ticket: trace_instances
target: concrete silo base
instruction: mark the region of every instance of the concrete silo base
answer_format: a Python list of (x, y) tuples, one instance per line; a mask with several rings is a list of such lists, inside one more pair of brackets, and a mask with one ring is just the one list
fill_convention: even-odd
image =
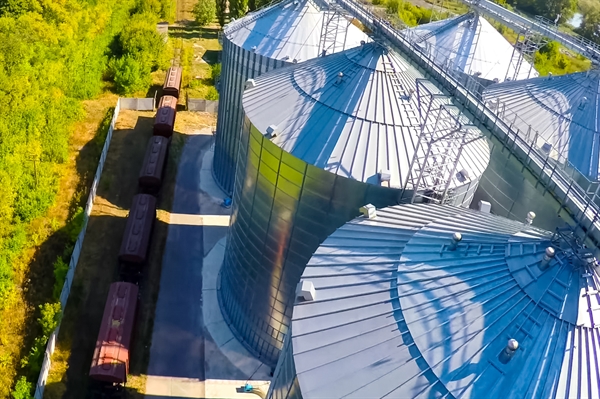
[[(220, 354), (208, 353), (218, 351), (223, 356), (246, 378), (259, 383), (270, 380), (270, 368), (250, 354), (234, 335), (224, 318), (217, 298), (219, 272), (223, 262), (227, 239), (225, 236), (217, 243), (204, 259), (202, 292), (204, 324), (213, 341), (212, 348), (205, 347), (207, 363), (211, 357)], [(206, 373), (206, 380), (231, 373), (225, 368), (223, 363), (207, 364)]]

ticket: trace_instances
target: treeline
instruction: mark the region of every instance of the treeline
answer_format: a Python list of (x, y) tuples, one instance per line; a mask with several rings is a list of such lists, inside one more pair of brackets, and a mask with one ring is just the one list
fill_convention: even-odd
[[(149, 85), (150, 72), (166, 64), (165, 46), (154, 25), (160, 20), (169, 18), (173, 2), (168, 0), (0, 0), (0, 131), (0, 312), (19, 299), (16, 260), (30, 244), (29, 227), (33, 220), (43, 215), (55, 201), (62, 167), (69, 157), (68, 146), (74, 123), (83, 116), (82, 100), (93, 98), (112, 85), (121, 93), (143, 90)], [(37, 339), (27, 358), (19, 359), (3, 345), (0, 335), (0, 396), (4, 397), (16, 370), (23, 366), (21, 373), (28, 377), (19, 381), (19, 395), (30, 388), (39, 371), (45, 338)], [(47, 298), (46, 313), (36, 312), (40, 317), (54, 320), (56, 315), (47, 313), (57, 299), (56, 291), (53, 298)], [(67, 248), (60, 258), (63, 263), (68, 261), (71, 249)], [(42, 323), (38, 337), (46, 337), (47, 324)], [(59, 272), (56, 279), (64, 278), (64, 273)], [(57, 280), (56, 287), (63, 283)]]
[(535, 15), (540, 15), (550, 20), (554, 21), (558, 17), (560, 22), (564, 22), (570, 19), (573, 15), (577, 7), (577, 0), (493, 0), (493, 1), (510, 9), (517, 8), (522, 11)]

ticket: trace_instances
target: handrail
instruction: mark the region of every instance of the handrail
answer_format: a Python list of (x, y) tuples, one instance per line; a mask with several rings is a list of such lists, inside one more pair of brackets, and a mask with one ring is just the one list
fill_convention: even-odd
[[(541, 181), (554, 184), (554, 189), (559, 189), (564, 196), (562, 205), (568, 208), (573, 212), (575, 219), (582, 218), (590, 223), (584, 230), (589, 237), (590, 229), (595, 228), (594, 237), (595, 242), (600, 241), (600, 206), (593, 201), (597, 197), (597, 193), (588, 193), (553, 160), (539, 149), (526, 141), (483, 102), (454, 76), (450, 74), (437, 64), (415, 44), (411, 42), (400, 33), (393, 28), (389, 22), (378, 17), (365, 7), (353, 0), (337, 0), (346, 10), (355, 15), (363, 24), (415, 58), (429, 68), (432, 75), (440, 77), (443, 81), (439, 81), (460, 101), (463, 99), (475, 108), (475, 117), (480, 120), (486, 118), (494, 123), (495, 129), (490, 129), (500, 140), (504, 140), (506, 144), (512, 142), (511, 150), (517, 157), (522, 159), (522, 163), (533, 172), (531, 162), (540, 170), (536, 173)], [(581, 225), (585, 220), (576, 220)], [(495, 131), (500, 129), (500, 135)], [(590, 187), (594, 184), (588, 181)], [(555, 195), (562, 195), (558, 191)]]

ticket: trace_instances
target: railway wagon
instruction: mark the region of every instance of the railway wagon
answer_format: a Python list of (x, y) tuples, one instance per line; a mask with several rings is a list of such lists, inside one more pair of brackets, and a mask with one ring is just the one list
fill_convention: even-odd
[(182, 69), (179, 67), (171, 67), (167, 72), (165, 80), (163, 87), (163, 96), (167, 95), (172, 96), (179, 99), (181, 83), (182, 79)]
[(172, 136), (175, 122), (177, 102), (177, 98), (169, 95), (161, 96), (155, 118), (154, 127), (154, 135), (157, 135), (169, 138)]
[(91, 364), (89, 376), (96, 384), (102, 386), (109, 391), (121, 387), (125, 384), (129, 368), (129, 353), (136, 313), (138, 293), (138, 287), (134, 284), (123, 282), (111, 283)]
[(169, 139), (161, 136), (153, 136), (149, 142), (141, 170), (138, 179), (138, 183), (141, 190), (146, 193), (155, 193), (159, 191), (162, 184), (164, 170), (166, 163), (169, 143)]
[(149, 194), (137, 194), (133, 199), (132, 205), (128, 216), (126, 225), (118, 258), (121, 264), (136, 266), (140, 266), (145, 263), (147, 256), (153, 226), (156, 215), (156, 198)]

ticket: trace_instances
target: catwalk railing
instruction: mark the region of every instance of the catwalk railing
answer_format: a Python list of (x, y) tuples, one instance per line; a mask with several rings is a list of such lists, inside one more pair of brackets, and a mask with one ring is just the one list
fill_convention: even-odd
[[(99, 161), (94, 179), (89, 194), (84, 213), (84, 219), (81, 230), (76, 241), (69, 265), (69, 267), (60, 297), (61, 309), (64, 312), (70, 292), (86, 232), (88, 222), (92, 209), (98, 186), (106, 159), (115, 126), (121, 107), (121, 98), (117, 102)], [(50, 336), (44, 355), (44, 358), (36, 386), (34, 399), (42, 399), (48, 375), (51, 365), (51, 357), (54, 351), (60, 327), (60, 324)]]
[(536, 32), (552, 40), (559, 42), (567, 48), (593, 60), (600, 61), (600, 45), (597, 44), (579, 35), (560, 32), (557, 25), (553, 22), (539, 16), (534, 21), (513, 12), (493, 2), (486, 0), (460, 0), (464, 3), (478, 11), (481, 14), (492, 18), (516, 31), (528, 29)]
[(545, 186), (546, 190), (552, 192), (562, 207), (568, 211), (577, 224), (576, 231), (591, 240), (596, 249), (596, 256), (600, 255), (600, 183), (590, 181), (568, 165), (562, 164), (540, 149), (531, 138), (515, 129), (513, 124), (508, 124), (496, 113), (486, 106), (480, 97), (484, 87), (478, 79), (456, 70), (451, 63), (441, 66), (435, 63), (433, 57), (398, 31), (387, 21), (375, 15), (369, 7), (351, 0), (337, 0), (337, 2), (369, 29), (382, 39), (407, 54), (421, 68), (446, 89), (463, 108), (473, 114), (479, 126), (483, 126), (502, 142), (521, 163)]

